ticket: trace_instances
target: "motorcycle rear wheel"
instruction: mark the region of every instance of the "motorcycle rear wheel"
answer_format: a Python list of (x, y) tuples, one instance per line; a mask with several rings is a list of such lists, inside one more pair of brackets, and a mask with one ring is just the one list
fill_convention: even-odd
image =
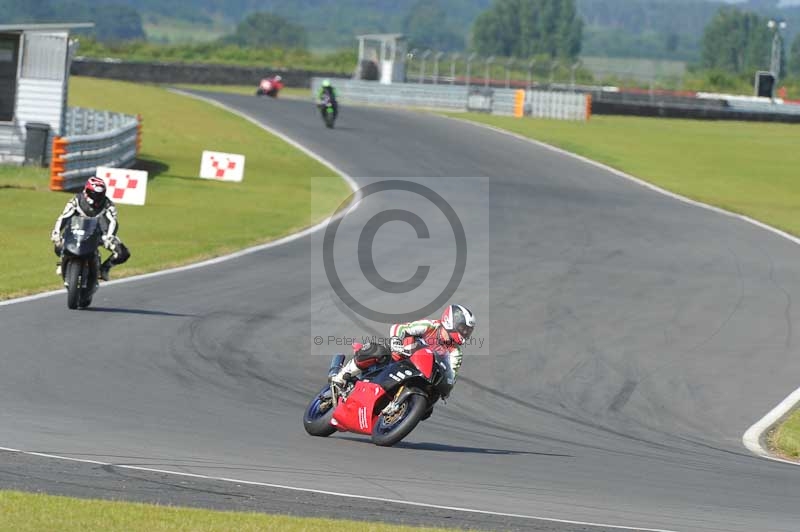
[(389, 418), (383, 414), (379, 415), (372, 432), (372, 440), (375, 445), (382, 446), (391, 446), (399, 442), (412, 431), (421, 420), (426, 412), (428, 405), (427, 397), (423, 395), (421, 391), (417, 391), (408, 395), (400, 407), (401, 412)]
[(80, 286), (79, 279), (81, 268), (80, 262), (75, 260), (70, 260), (67, 264), (67, 268), (65, 277), (67, 285), (67, 304), (69, 309), (77, 309), (79, 304), (80, 294), (81, 291)]
[(313, 436), (326, 437), (331, 435), (337, 430), (335, 426), (331, 425), (332, 416), (335, 409), (331, 395), (330, 386), (326, 385), (312, 400), (309, 404), (304, 414), (303, 423), (305, 429), (307, 433)]

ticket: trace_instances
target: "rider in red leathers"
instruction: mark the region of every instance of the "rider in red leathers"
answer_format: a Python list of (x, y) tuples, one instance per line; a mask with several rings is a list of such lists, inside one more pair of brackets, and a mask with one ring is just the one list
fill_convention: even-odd
[(271, 77), (262, 79), (257, 90), (256, 95), (265, 95), (273, 97), (277, 97), (278, 93), (284, 86), (281, 75), (276, 75)]
[(390, 326), (390, 340), (391, 353), (385, 346), (378, 344), (366, 344), (359, 349), (348, 363), (344, 365), (338, 373), (331, 378), (331, 382), (340, 385), (356, 377), (364, 370), (376, 364), (388, 363), (390, 359), (410, 355), (419, 347), (426, 346), (441, 356), (446, 356), (449, 362), (448, 382), (454, 384), (462, 362), (462, 347), (472, 334), (476, 321), (473, 313), (462, 305), (452, 304), (445, 309), (440, 320), (421, 320)]

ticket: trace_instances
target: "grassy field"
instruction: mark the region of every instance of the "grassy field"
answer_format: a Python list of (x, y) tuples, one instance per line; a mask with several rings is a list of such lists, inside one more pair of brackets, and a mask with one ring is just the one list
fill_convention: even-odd
[(800, 410), (795, 410), (769, 437), (770, 448), (778, 450), (781, 455), (789, 459), (800, 460)]
[[(114, 269), (112, 277), (125, 276), (192, 262), (271, 240), (310, 225), (332, 212), (350, 192), (344, 181), (327, 168), (256, 126), (219, 108), (151, 86), (121, 82), (72, 77), (70, 89), (70, 105), (143, 115), (142, 167), (150, 171), (146, 207), (120, 205), (120, 236), (131, 250), (132, 258), (124, 265)], [(37, 169), (5, 167), (0, 169), (0, 247), (0, 298), (61, 287), (60, 280), (55, 274), (56, 259), (48, 239), (53, 223), (71, 194), (48, 192), (48, 172)], [(202, 149), (243, 154), (247, 157), (244, 182), (236, 184), (197, 179)], [(311, 202), (311, 181), (322, 199)]]
[(314, 518), (300, 518), (249, 513), (223, 512), (132, 503), (86, 500), (0, 490), (0, 532), (39, 532), (43, 531), (76, 532), (91, 530), (107, 532), (231, 532), (266, 532), (270, 531), (303, 532), (325, 532), (331, 530), (359, 530), (367, 532), (446, 532), (446, 529), (420, 528), (350, 521)]
[(458, 118), (489, 124), (554, 145), (601, 162), (679, 194), (752, 217), (796, 235), (800, 235), (800, 182), (797, 178), (797, 170), (800, 166), (800, 152), (796, 148), (800, 133), (797, 126), (785, 124), (701, 121), (609, 116), (594, 116), (589, 122), (525, 119), (474, 114), (453, 114)]

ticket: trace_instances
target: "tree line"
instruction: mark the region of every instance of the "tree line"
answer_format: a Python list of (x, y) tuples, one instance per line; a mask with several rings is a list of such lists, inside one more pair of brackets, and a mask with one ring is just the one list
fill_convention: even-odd
[[(359, 17), (362, 32), (399, 30), (406, 34), (412, 48), (446, 51), (474, 51), (484, 56), (562, 59), (572, 61), (582, 55), (602, 55), (603, 48), (616, 48), (611, 56), (685, 55), (690, 47), (697, 47), (696, 67), (741, 76), (769, 68), (773, 34), (766, 24), (769, 16), (787, 19), (786, 41), (782, 40), (782, 73), (800, 74), (800, 9), (778, 9), (777, 0), (754, 0), (735, 6), (690, 0), (398, 0), (381, 12), (381, 21), (374, 20), (374, 13), (365, 8)], [(220, 46), (259, 47), (279, 47), (289, 49), (307, 49), (318, 37), (315, 29), (320, 17), (332, 16), (325, 22), (330, 29), (348, 26), (340, 17), (366, 5), (367, 0), (341, 0), (335, 4), (341, 14), (329, 14), (330, 5), (320, 0), (300, 0), (290, 3), (273, 0), (188, 0), (182, 4), (158, 0), (113, 0), (118, 3), (99, 3), (91, 7), (88, 0), (0, 0), (6, 22), (51, 22), (94, 21), (96, 25), (90, 32), (98, 42), (141, 40), (146, 38), (138, 8), (171, 16), (190, 16), (202, 22), (204, 16), (226, 10), (230, 13), (262, 6), (274, 8), (274, 12), (253, 11), (239, 21), (232, 31), (214, 42)], [(308, 13), (300, 24), (293, 13), (301, 7)], [(798, 36), (789, 41), (792, 30)], [(352, 46), (355, 30), (349, 37)]]

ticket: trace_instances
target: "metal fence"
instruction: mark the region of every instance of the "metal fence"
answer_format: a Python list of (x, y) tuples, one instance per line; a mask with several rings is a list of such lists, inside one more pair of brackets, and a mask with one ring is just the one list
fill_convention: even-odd
[(50, 190), (74, 190), (80, 188), (88, 177), (95, 175), (97, 166), (120, 167), (127, 167), (135, 163), (141, 144), (141, 117), (82, 108), (68, 108), (66, 120), (66, 135), (62, 137), (54, 137), (52, 144)]
[[(397, 83), (386, 85), (375, 82), (345, 79), (336, 79), (333, 81), (339, 102), (346, 104), (350, 103), (374, 105), (404, 106), (411, 107), (427, 107), (439, 109), (462, 110), (466, 109), (467, 97), (467, 91), (465, 87), (454, 87), (442, 85), (432, 85)], [(322, 78), (314, 77), (312, 81), (312, 94), (317, 94), (321, 86)]]
[[(345, 79), (335, 79), (334, 84), (340, 103), (416, 107), (436, 109), (486, 112), (498, 115), (519, 116), (525, 115), (558, 119), (579, 120), (587, 120), (590, 111), (587, 105), (587, 95), (578, 93), (539, 91), (524, 91), (520, 89), (503, 89), (474, 86), (441, 85), (414, 83), (402, 83), (382, 84), (377, 82)], [(317, 94), (321, 85), (322, 78), (312, 78), (312, 93)]]

